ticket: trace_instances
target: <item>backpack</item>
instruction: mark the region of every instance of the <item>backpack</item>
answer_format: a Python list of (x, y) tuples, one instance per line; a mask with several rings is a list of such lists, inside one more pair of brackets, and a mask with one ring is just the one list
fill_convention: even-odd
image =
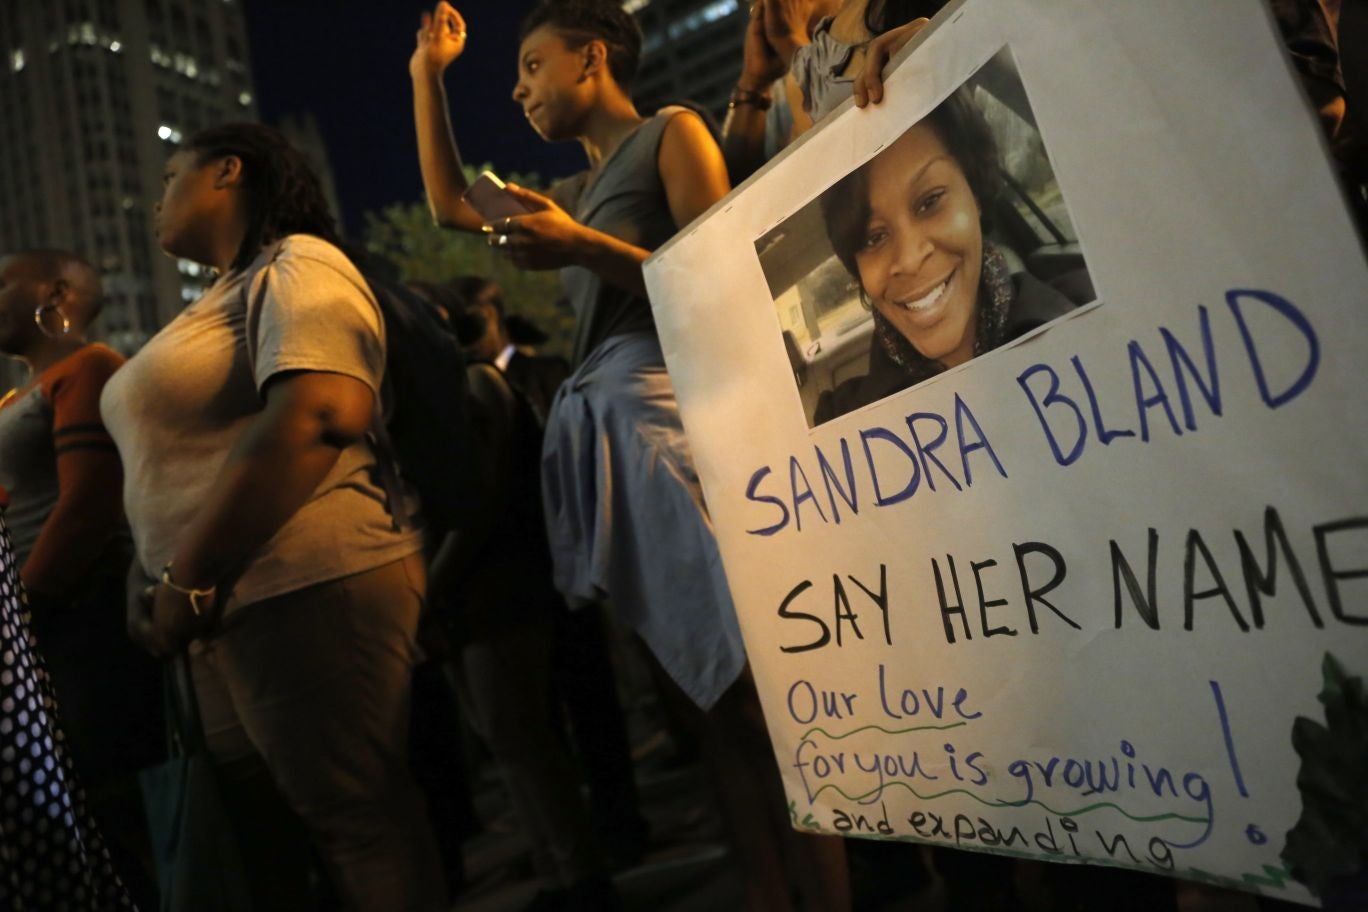
[(396, 460), (399, 474), (418, 491), (429, 528), (438, 535), (455, 529), (471, 496), (470, 488), (474, 477), (473, 448), (475, 444), (467, 413), (468, 385), (464, 353), (454, 333), (429, 304), (407, 287), (361, 270), (382, 311), (387, 337), (386, 362), (382, 393), (383, 422), (378, 424), (379, 456)]
[[(384, 322), (387, 340), (385, 369), (381, 392), (381, 413), (372, 430), (381, 479), (396, 524), (402, 527), (410, 521), (403, 508), (401, 478), (418, 491), (431, 542), (456, 528), (472, 496), (475, 439), (468, 420), (468, 385), (464, 353), (453, 331), (424, 300), (401, 283), (379, 276), (356, 257), (349, 257), (375, 297)], [(261, 268), (269, 268), (280, 252), (279, 243)], [(244, 283), (244, 297), (250, 297), (255, 274)], [(252, 301), (247, 299), (250, 337), (254, 332), (251, 319)]]

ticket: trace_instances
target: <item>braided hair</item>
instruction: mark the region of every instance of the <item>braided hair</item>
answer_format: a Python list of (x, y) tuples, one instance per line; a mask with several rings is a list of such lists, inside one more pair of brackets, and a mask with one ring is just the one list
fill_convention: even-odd
[(251, 263), (264, 246), (291, 234), (300, 233), (313, 235), (340, 247), (341, 241), (317, 176), (305, 158), (279, 132), (260, 124), (242, 122), (211, 127), (195, 134), (180, 149), (193, 154), (197, 164), (233, 155), (242, 162), (243, 184), (247, 206), (248, 228), (232, 266), (240, 269)]
[(541, 0), (522, 22), (519, 33), (519, 41), (524, 40), (530, 33), (543, 26), (549, 26), (562, 36), (571, 49), (577, 49), (594, 40), (602, 40), (606, 46), (609, 71), (620, 87), (628, 89), (639, 68), (642, 51), (642, 33), (634, 17), (622, 9), (621, 3), (613, 0)]

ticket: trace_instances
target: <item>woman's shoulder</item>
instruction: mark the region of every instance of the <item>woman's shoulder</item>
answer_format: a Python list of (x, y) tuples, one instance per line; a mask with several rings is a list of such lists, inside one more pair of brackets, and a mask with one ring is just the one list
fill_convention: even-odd
[(1006, 339), (1014, 339), (1076, 309), (1079, 305), (1059, 289), (1037, 278), (1028, 272), (1020, 272), (1012, 276), (1014, 298), (1006, 329)]
[(830, 390), (823, 391), (819, 396), (814, 410), (813, 425), (819, 425), (848, 413), (866, 403), (859, 401), (859, 388), (863, 378), (849, 378)]
[(91, 343), (80, 348), (45, 371), (42, 379), (44, 388), (50, 390), (57, 386), (73, 381), (94, 383), (100, 385), (125, 363), (125, 359), (120, 353), (101, 343)]
[(311, 298), (334, 297), (338, 291), (355, 292), (370, 302), (375, 303), (374, 293), (356, 265), (340, 248), (326, 240), (310, 234), (291, 234), (263, 252), (264, 262), (258, 261), (269, 273), (268, 283), (288, 286), (290, 293), (299, 293)]
[(73, 354), (70, 359), (80, 370), (105, 370), (112, 371), (125, 363), (126, 359), (121, 353), (102, 343), (96, 342), (84, 346)]
[(299, 233), (286, 236), (279, 241), (277, 249), (271, 257), (271, 262), (295, 264), (302, 268), (314, 268), (323, 267), (349, 276), (354, 275), (361, 278), (355, 265), (341, 249), (334, 244), (315, 235)]
[(820, 395), (814, 415), (814, 422), (818, 424), (849, 413), (878, 401), (907, 387), (910, 381), (906, 374), (900, 371), (884, 353), (878, 343), (873, 342), (871, 349), (869, 370), (864, 374), (844, 380), (833, 389)]

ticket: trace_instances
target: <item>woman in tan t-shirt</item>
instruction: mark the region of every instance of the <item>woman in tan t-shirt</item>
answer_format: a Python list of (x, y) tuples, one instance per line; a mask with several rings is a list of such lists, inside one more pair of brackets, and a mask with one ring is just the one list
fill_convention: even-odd
[(407, 766), (407, 727), (415, 631), (425, 592), (421, 531), (383, 489), (370, 439), (385, 362), (385, 325), (369, 286), (339, 248), (318, 182), (300, 155), (277, 133), (260, 125), (238, 124), (202, 131), (168, 159), (155, 224), (164, 251), (216, 269), (218, 280), (135, 355), (106, 387), (100, 409), (125, 465), (125, 505), (137, 552), (129, 582), (158, 581), (146, 600), (130, 599), (130, 631), (157, 655), (173, 655), (198, 637), (190, 658), (207, 741), (226, 781), (252, 885), (264, 908), (306, 908), (291, 852), (277, 843), (281, 828), (247, 809), (269, 806), (268, 793), (275, 787), (303, 821), (345, 908), (389, 912), (444, 909), (446, 897), (430, 827)]

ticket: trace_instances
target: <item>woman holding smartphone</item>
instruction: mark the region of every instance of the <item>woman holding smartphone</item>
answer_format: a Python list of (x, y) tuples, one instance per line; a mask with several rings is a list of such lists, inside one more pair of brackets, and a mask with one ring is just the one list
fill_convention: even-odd
[(523, 24), (514, 97), (534, 130), (546, 141), (577, 141), (585, 151), (588, 169), (558, 184), (549, 197), (510, 185), (506, 190), (528, 213), (489, 221), (462, 199), (467, 188), (450, 125), (442, 73), (465, 50), (466, 24), (445, 1), (424, 17), (411, 63), (421, 167), (433, 215), (442, 226), (487, 233), (492, 244), (527, 269), (558, 269), (577, 316), (573, 372), (550, 407), (542, 461), (546, 511), (557, 587), (574, 606), (608, 598), (622, 623), (642, 637), (664, 674), (658, 677), (694, 717), (743, 861), (748, 905), (754, 909), (789, 910), (795, 892), (807, 908), (848, 909), (843, 850), (839, 840), (797, 835), (789, 829), (781, 785), (745, 660), (735, 613), (654, 325), (640, 266), (650, 253), (726, 194), (730, 187), (720, 151), (702, 119), (686, 108), (668, 107), (648, 118), (638, 113), (628, 91), (640, 58), (641, 36), (633, 18), (612, 0), (565, 0), (539, 3)]

